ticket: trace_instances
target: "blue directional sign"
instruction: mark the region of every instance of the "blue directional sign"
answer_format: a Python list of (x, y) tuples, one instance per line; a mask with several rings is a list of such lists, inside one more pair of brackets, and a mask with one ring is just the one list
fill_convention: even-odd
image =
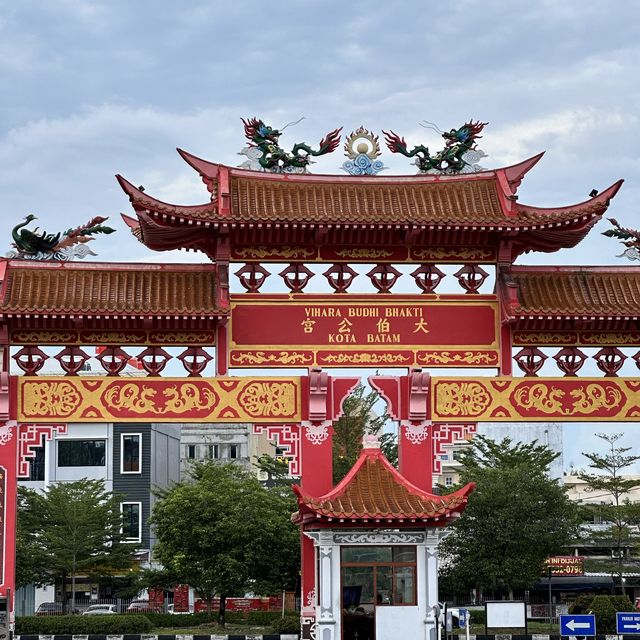
[(468, 610), (464, 608), (460, 608), (458, 611), (458, 627), (463, 629), (466, 628), (468, 616)]
[(596, 630), (595, 615), (579, 615), (560, 615), (560, 636), (596, 636)]
[(636, 634), (640, 635), (640, 612), (616, 612), (617, 634), (621, 635), (623, 634), (627, 635)]

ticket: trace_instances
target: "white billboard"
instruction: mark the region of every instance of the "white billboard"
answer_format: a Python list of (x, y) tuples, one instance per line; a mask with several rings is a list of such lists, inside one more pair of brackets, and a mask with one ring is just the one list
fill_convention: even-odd
[(486, 611), (486, 626), (489, 628), (526, 628), (526, 603), (518, 601), (496, 601), (485, 603)]

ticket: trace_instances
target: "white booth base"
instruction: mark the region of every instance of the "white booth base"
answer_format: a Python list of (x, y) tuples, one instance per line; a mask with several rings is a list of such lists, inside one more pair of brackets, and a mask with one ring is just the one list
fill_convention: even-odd
[(320, 529), (303, 533), (313, 540), (316, 553), (316, 565), (320, 571), (316, 578), (316, 608), (315, 640), (342, 640), (341, 547), (361, 545), (370, 546), (394, 546), (407, 545), (416, 547), (416, 586), (417, 604), (413, 606), (375, 606), (375, 637), (369, 640), (397, 640), (402, 637), (420, 640), (436, 640), (436, 626), (432, 608), (438, 603), (438, 544), (447, 535), (444, 528), (430, 528), (421, 530), (366, 530)]

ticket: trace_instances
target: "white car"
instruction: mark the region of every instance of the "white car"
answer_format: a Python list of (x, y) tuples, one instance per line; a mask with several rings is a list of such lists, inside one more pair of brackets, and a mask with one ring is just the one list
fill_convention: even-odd
[(179, 612), (174, 610), (174, 606), (173, 604), (169, 604), (168, 606), (167, 604), (167, 612), (170, 614), (175, 615), (188, 614), (192, 614), (194, 613), (194, 609), (193, 605), (189, 605), (189, 611), (181, 611)]
[(96, 604), (94, 605), (90, 605), (81, 615), (98, 615), (117, 614), (116, 605), (112, 604)]

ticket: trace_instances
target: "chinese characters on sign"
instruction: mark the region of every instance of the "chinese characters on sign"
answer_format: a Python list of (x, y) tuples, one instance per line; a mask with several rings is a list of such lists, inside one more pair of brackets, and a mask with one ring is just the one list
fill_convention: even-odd
[(495, 367), (498, 361), (497, 301), (491, 295), (471, 303), (454, 296), (429, 301), (420, 296), (350, 296), (348, 301), (337, 300), (335, 295), (304, 295), (297, 296), (237, 295), (232, 298), (230, 366), (338, 366), (352, 364), (387, 366), (418, 365)]

